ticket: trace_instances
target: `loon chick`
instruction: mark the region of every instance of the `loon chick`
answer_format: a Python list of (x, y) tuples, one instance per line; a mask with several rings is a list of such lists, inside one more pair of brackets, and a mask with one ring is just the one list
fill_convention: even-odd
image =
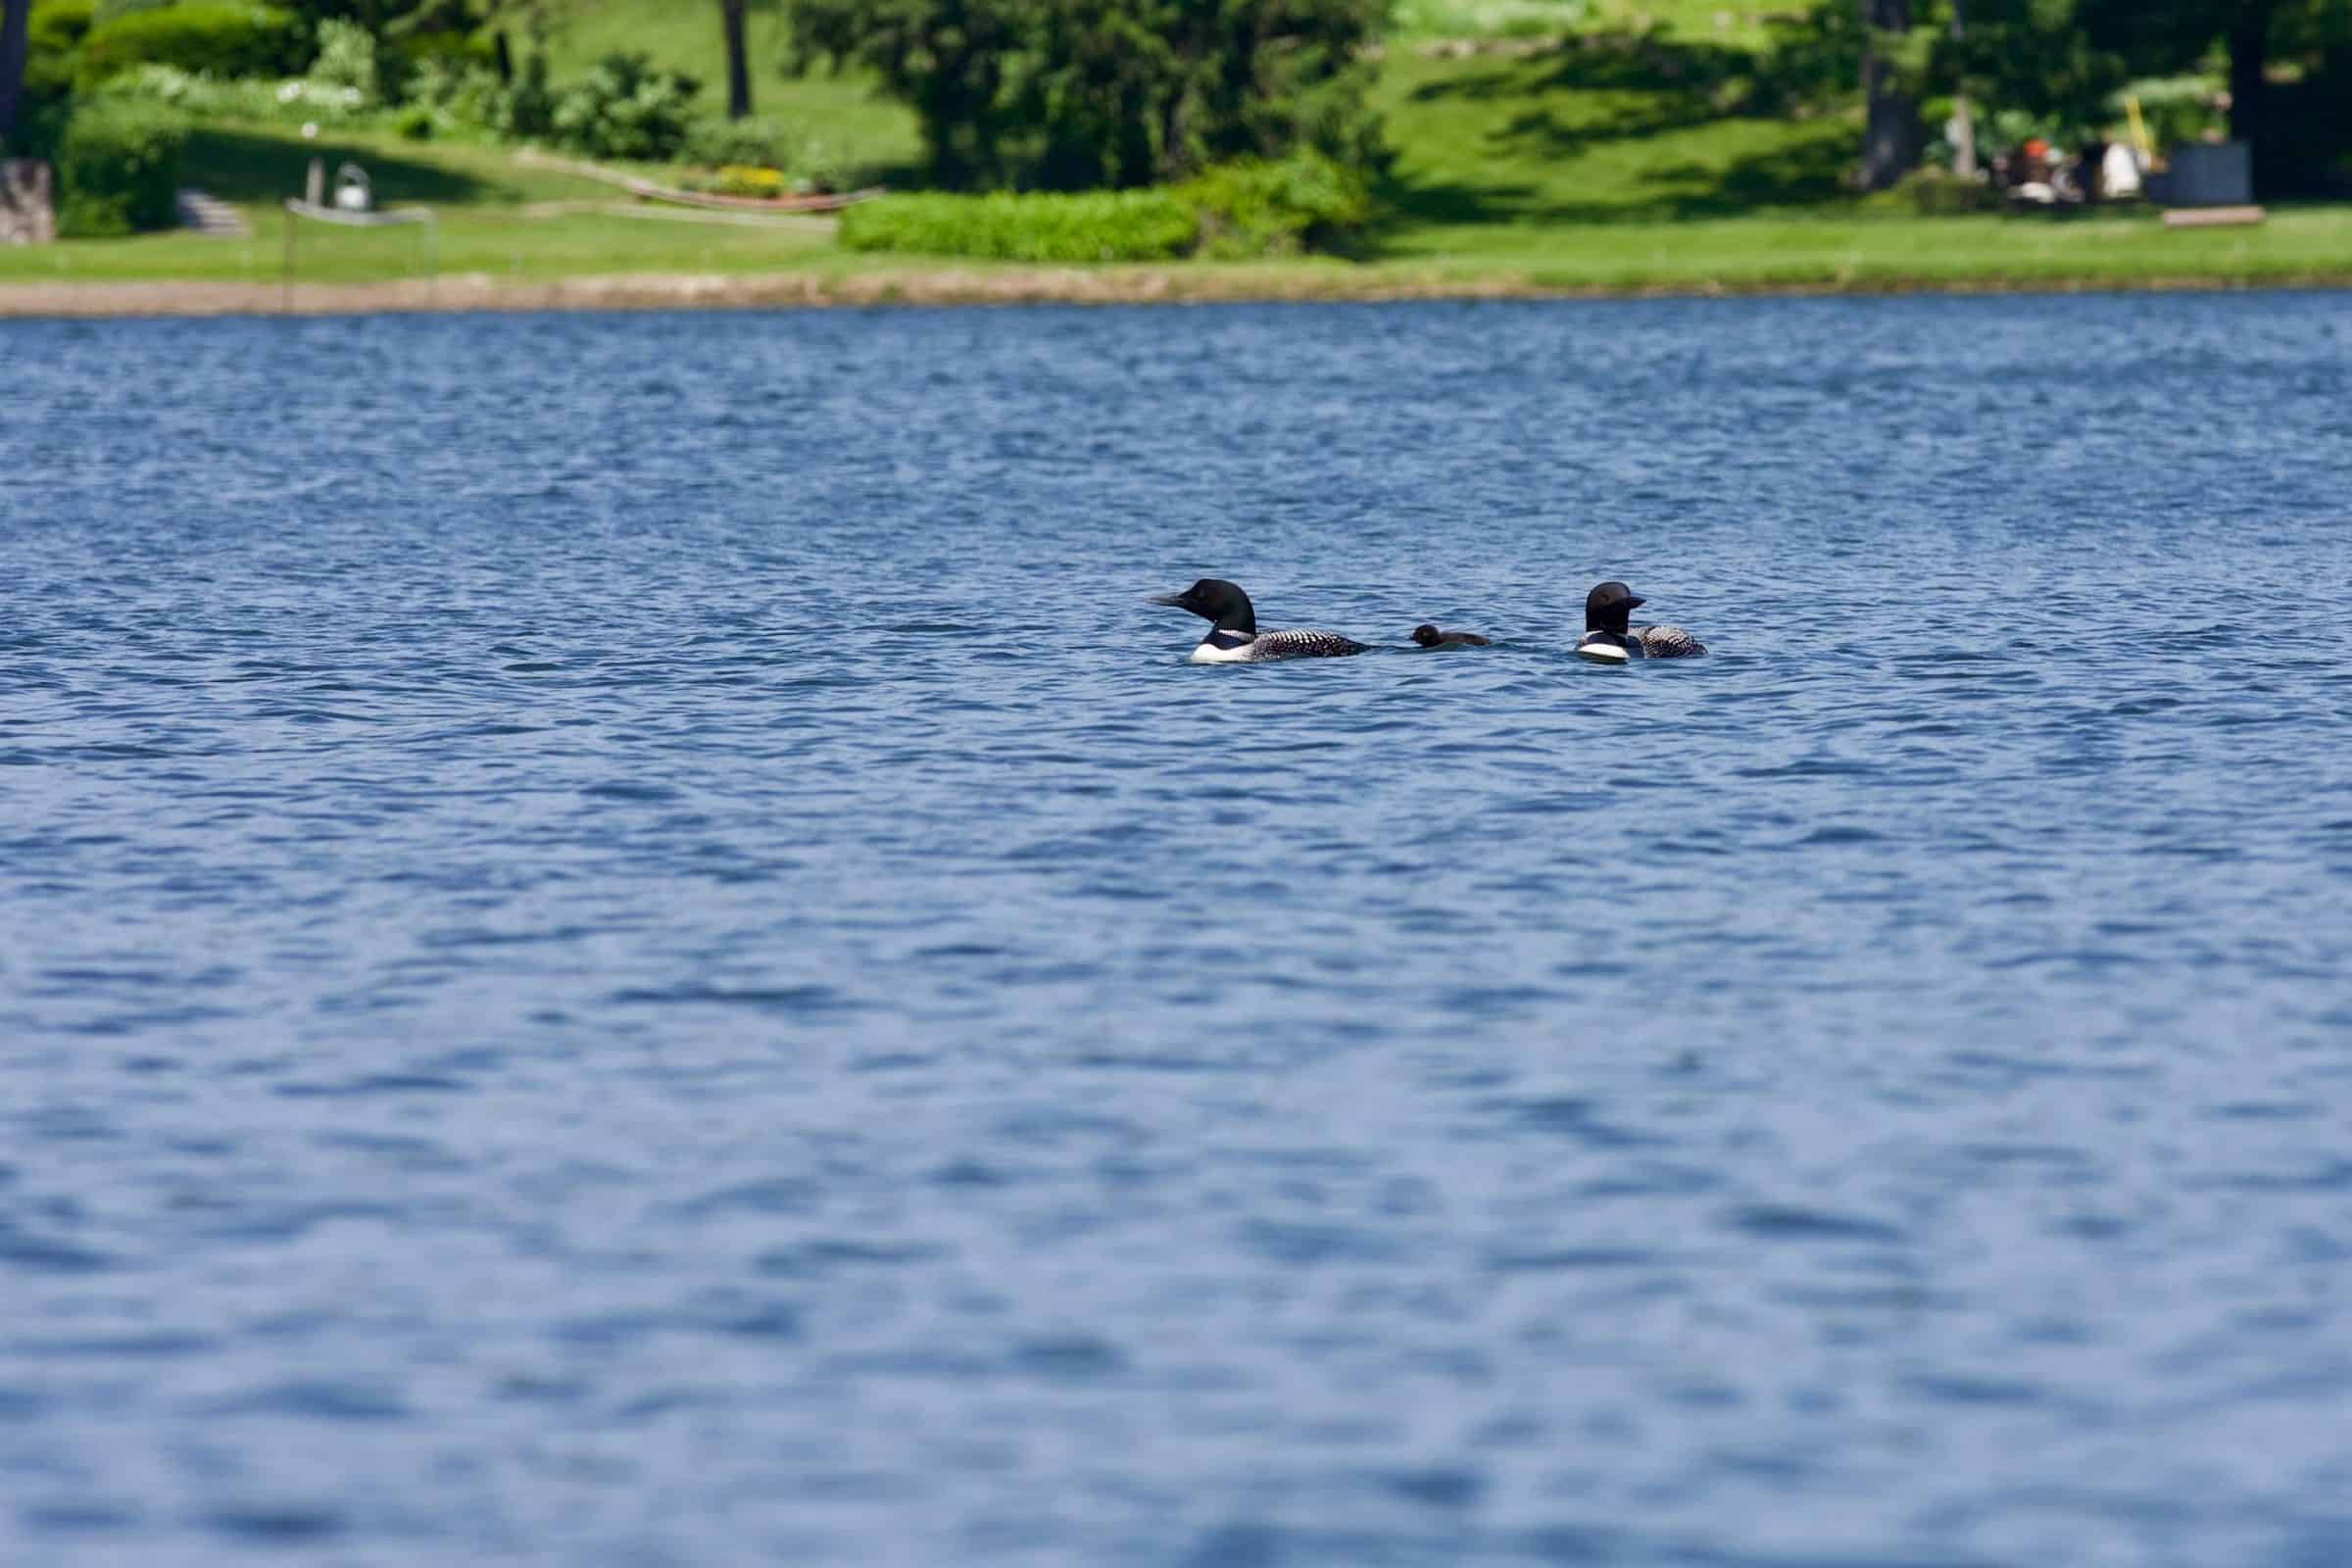
[(1618, 663), (1630, 660), (1690, 657), (1704, 654), (1707, 650), (1688, 630), (1668, 625), (1628, 626), (1630, 612), (1645, 603), (1621, 581), (1610, 580), (1594, 587), (1587, 597), (1587, 631), (1574, 650), (1579, 656), (1595, 662)]
[(1457, 646), (1483, 647), (1491, 645), (1491, 639), (1477, 634), (1455, 631), (1449, 632), (1442, 631), (1433, 624), (1425, 623), (1416, 627), (1411, 634), (1411, 641), (1425, 649)]
[(1202, 579), (1181, 594), (1154, 597), (1150, 603), (1183, 609), (1213, 622), (1213, 627), (1189, 657), (1191, 662), (1262, 662), (1295, 658), (1350, 656), (1368, 652), (1367, 646), (1330, 632), (1297, 629), (1259, 635), (1250, 598), (1237, 584), (1219, 579)]

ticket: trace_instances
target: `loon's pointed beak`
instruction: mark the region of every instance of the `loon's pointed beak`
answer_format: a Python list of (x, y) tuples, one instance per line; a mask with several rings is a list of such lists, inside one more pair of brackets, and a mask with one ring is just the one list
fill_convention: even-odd
[(1150, 597), (1146, 602), (1152, 605), (1176, 608), (1188, 608), (1183, 594), (1168, 594)]
[(1626, 608), (1630, 610), (1639, 608), (1645, 604), (1645, 599), (1640, 596), (1629, 596), (1625, 602)]

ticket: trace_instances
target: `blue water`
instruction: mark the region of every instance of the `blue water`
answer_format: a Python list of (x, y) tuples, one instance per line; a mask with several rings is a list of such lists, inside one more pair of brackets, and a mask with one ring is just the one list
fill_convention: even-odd
[[(0, 325), (0, 1562), (35, 1564), (1057, 1564), (2331, 1565), (2352, 1555), (2352, 296), (1484, 305)], [(1204, 574), (1241, 580), (1268, 627), (1316, 624), (1395, 646), (1424, 618), (1495, 636), (1493, 649), (1217, 669), (1182, 662), (1202, 623), (1142, 602)], [(1571, 660), (1585, 590), (1619, 575), (1716, 652), (1614, 672)]]

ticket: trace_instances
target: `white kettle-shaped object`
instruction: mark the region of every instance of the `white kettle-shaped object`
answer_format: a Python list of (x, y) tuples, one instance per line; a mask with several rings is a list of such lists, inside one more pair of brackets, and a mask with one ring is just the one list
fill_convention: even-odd
[(339, 170), (334, 194), (335, 208), (352, 212), (368, 212), (372, 206), (371, 190), (368, 176), (358, 165), (346, 161)]

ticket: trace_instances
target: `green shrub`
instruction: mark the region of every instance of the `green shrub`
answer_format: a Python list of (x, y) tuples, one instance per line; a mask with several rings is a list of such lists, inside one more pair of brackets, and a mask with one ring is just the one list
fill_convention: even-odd
[(881, 182), (882, 173), (862, 156), (864, 149), (816, 136), (800, 139), (783, 167), (792, 177), (792, 186), (798, 193), (851, 191)]
[(1372, 205), (1363, 175), (1316, 154), (1303, 153), (1280, 162), (1248, 161), (1219, 166), (1180, 185), (1124, 192), (966, 196), (932, 194), (894, 196), (844, 211), (839, 241), (849, 249), (1052, 263), (1166, 260), (1198, 251), (1220, 258), (1259, 257), (1340, 247), (1370, 220)]
[(454, 65), (475, 65), (495, 74), (495, 48), (487, 37), (473, 36), (460, 29), (443, 28), (438, 30), (406, 32), (382, 40), (382, 47), (409, 66), (420, 66), (429, 60)]
[(839, 242), (853, 250), (905, 252), (1038, 263), (1078, 263), (1165, 260), (1189, 253), (1199, 238), (1200, 222), (1194, 207), (1163, 188), (1143, 191), (968, 196), (933, 194), (894, 196), (850, 207), (843, 214)]
[(263, 5), (188, 4), (162, 10), (139, 12), (94, 26), (80, 48), (76, 84), (86, 87), (138, 64), (157, 63), (223, 79), (283, 76), (299, 74), (307, 60), (307, 31), (299, 16)]
[(77, 49), (93, 26), (94, 10), (91, 0), (37, 0), (27, 19), (28, 58), (46, 53), (69, 54)]
[(556, 98), (549, 85), (548, 64), (544, 53), (532, 53), (512, 84), (502, 88), (490, 102), (489, 125), (508, 138), (519, 139), (546, 136), (553, 130)]
[(364, 25), (338, 19), (321, 20), (317, 28), (317, 52), (307, 74), (309, 80), (332, 87), (356, 89), (364, 103), (372, 105), (380, 100), (383, 74), (379, 63), (377, 40)]
[(709, 168), (743, 166), (782, 169), (791, 167), (797, 138), (780, 123), (770, 120), (755, 118), (736, 120), (703, 117), (691, 122), (680, 155), (684, 161)]
[(70, 237), (100, 237), (172, 226), (181, 159), (188, 132), (187, 121), (168, 108), (125, 98), (104, 97), (77, 103), (63, 131), (57, 153), (60, 232)]
[(370, 114), (356, 88), (324, 85), (302, 77), (279, 80), (226, 80), (191, 74), (170, 65), (142, 65), (110, 77), (88, 96), (141, 101), (178, 109), (197, 121), (245, 120), (286, 124), (345, 124), (365, 119)]
[(427, 31), (401, 31), (370, 35), (374, 40), (373, 60), (377, 71), (376, 96), (385, 104), (404, 104), (416, 101), (425, 82), (446, 80), (477, 71), (495, 82), (495, 51), (488, 38), (474, 38), (452, 28)]
[(94, 20), (97, 24), (104, 24), (128, 15), (168, 8), (178, 3), (178, 0), (97, 0), (94, 9)]
[(682, 74), (656, 69), (644, 53), (617, 52), (605, 56), (582, 77), (558, 93), (552, 113), (552, 132), (561, 143), (589, 157), (662, 162), (674, 158), (686, 142), (697, 82)]
[(1927, 217), (1957, 216), (2000, 210), (2001, 196), (1988, 180), (1960, 177), (1938, 169), (1929, 168), (1914, 172), (1903, 179), (1896, 189), (1908, 195), (1918, 213)]
[(403, 95), (412, 108), (429, 111), (437, 132), (460, 126), (486, 128), (496, 125), (508, 95), (492, 70), (457, 56), (432, 55), (416, 62), (407, 74)]
[(1367, 183), (1361, 174), (1309, 151), (1279, 162), (1248, 161), (1219, 166), (1174, 188), (1174, 193), (1200, 212), (1203, 252), (1226, 260), (1341, 248), (1369, 221), (1371, 207)]

